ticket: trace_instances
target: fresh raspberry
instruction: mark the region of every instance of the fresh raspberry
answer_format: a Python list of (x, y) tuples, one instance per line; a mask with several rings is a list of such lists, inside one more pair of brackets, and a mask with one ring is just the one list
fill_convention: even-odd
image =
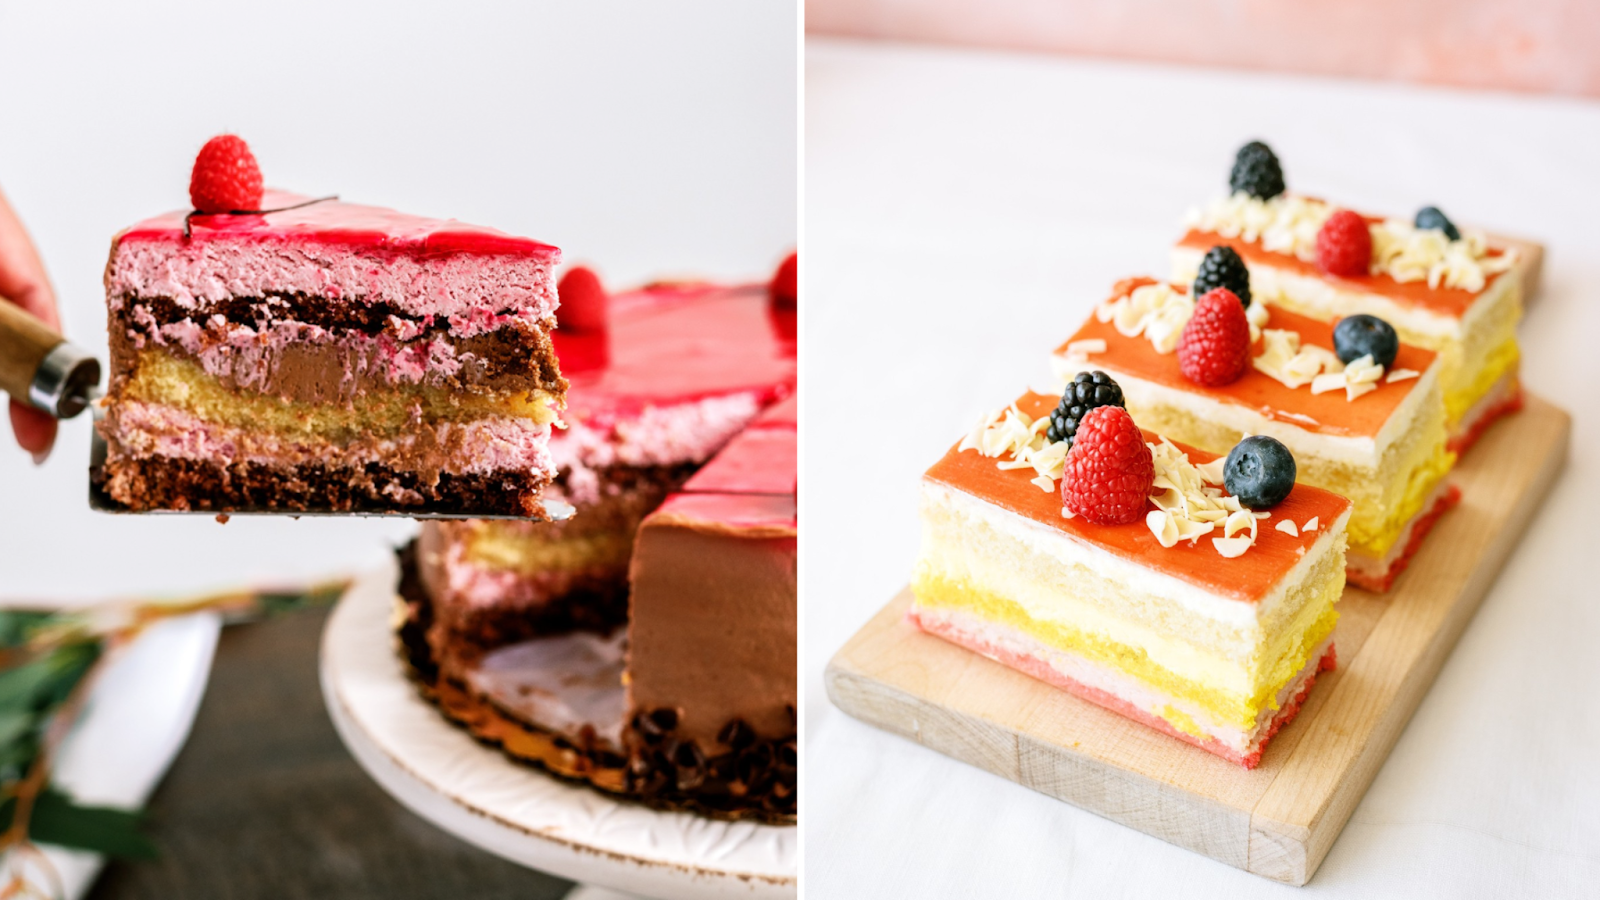
[(1240, 299), (1226, 288), (1215, 288), (1199, 298), (1193, 314), (1181, 333), (1177, 353), (1182, 373), (1196, 384), (1214, 387), (1228, 384), (1240, 378), (1249, 367), (1251, 338), (1248, 320)]
[(569, 269), (558, 282), (557, 291), (560, 303), (556, 311), (558, 327), (574, 333), (593, 333), (606, 330), (606, 318), (607, 295), (597, 275), (588, 267), (576, 266)]
[(791, 253), (780, 265), (769, 285), (769, 294), (775, 306), (792, 309), (797, 307), (797, 253)]
[(1098, 525), (1116, 525), (1134, 523), (1143, 517), (1154, 478), (1153, 457), (1142, 433), (1126, 410), (1116, 406), (1101, 406), (1090, 410), (1080, 422), (1073, 445), (1066, 458), (1061, 490), (1063, 504), (1072, 513)]
[(1339, 210), (1330, 215), (1316, 236), (1316, 249), (1318, 265), (1328, 274), (1343, 277), (1353, 277), (1368, 274), (1372, 250), (1371, 235), (1366, 221), (1358, 214), (1349, 210)]
[(190, 196), (194, 208), (200, 213), (211, 214), (260, 209), (263, 193), (263, 179), (258, 163), (244, 140), (234, 135), (224, 134), (211, 139), (202, 148), (196, 158), (191, 177)]

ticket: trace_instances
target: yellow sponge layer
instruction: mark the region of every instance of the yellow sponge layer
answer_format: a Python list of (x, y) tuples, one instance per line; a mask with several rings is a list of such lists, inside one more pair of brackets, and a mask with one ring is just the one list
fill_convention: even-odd
[(363, 436), (380, 438), (413, 430), (418, 420), (460, 422), (495, 416), (528, 418), (545, 425), (557, 417), (550, 396), (542, 391), (525, 392), (489, 391), (464, 393), (421, 385), (399, 385), (387, 391), (370, 393), (354, 404), (308, 404), (259, 393), (231, 390), (193, 361), (177, 357), (157, 348), (147, 348), (138, 355), (131, 378), (123, 385), (122, 395), (129, 399), (175, 407), (212, 423), (272, 432), (295, 439), (318, 438), (340, 442)]
[(1444, 397), (1448, 421), (1452, 429), (1468, 411), (1496, 385), (1507, 372), (1512, 370), (1519, 364), (1520, 352), (1514, 333), (1497, 345), (1486, 357), (1482, 366), (1469, 377), (1463, 379), (1446, 390)]
[(996, 623), (1028, 635), (1050, 647), (1070, 652), (1137, 679), (1163, 693), (1197, 704), (1217, 722), (1232, 724), (1247, 730), (1254, 727), (1263, 708), (1277, 709), (1276, 694), (1307, 665), (1311, 654), (1332, 631), (1339, 617), (1333, 605), (1342, 593), (1343, 578), (1323, 579), (1318, 597), (1306, 604), (1293, 626), (1268, 647), (1262, 647), (1251, 675), (1256, 688), (1249, 696), (1177, 675), (1152, 661), (1144, 649), (1116, 642), (1100, 634), (1083, 631), (1064, 621), (1047, 621), (1031, 617), (1022, 605), (970, 581), (957, 581), (941, 577), (920, 564), (911, 586), (918, 606), (959, 610), (989, 622)]
[(479, 522), (465, 542), (463, 558), (478, 567), (493, 571), (507, 571), (527, 575), (553, 570), (574, 570), (595, 567), (626, 568), (633, 550), (633, 533), (551, 534), (535, 534), (524, 528), (507, 528), (496, 522)]

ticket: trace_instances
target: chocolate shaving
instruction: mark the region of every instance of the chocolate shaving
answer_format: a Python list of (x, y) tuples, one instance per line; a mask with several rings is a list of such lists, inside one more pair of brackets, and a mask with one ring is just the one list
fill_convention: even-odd
[(338, 199), (338, 195), (328, 195), (299, 203), (277, 208), (260, 210), (237, 210), (215, 213), (204, 213), (198, 210), (192, 210), (185, 215), (183, 223), (183, 235), (185, 240), (191, 239), (191, 219), (198, 215), (263, 215), (296, 209), (327, 201), (333, 201)]

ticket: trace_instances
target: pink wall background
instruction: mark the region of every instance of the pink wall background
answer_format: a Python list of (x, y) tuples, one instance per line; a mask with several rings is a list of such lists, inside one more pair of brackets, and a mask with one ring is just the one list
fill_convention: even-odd
[(1567, 0), (1188, 0), (806, 0), (808, 33), (1067, 53), (1316, 74), (1392, 79), (1469, 87), (1600, 96), (1600, 2)]

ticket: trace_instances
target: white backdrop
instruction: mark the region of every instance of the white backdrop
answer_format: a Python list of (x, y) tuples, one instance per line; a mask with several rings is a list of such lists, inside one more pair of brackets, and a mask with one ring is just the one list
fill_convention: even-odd
[[(572, 261), (590, 261), (616, 287), (664, 274), (697, 274), (729, 279), (764, 279), (796, 240), (796, 14), (792, 2), (730, 0), (683, 2), (527, 3), (313, 2), (143, 2), (0, 4), (0, 184), (33, 234), (56, 286), (70, 338), (103, 354), (105, 345), (102, 273), (112, 234), (146, 216), (187, 205), (189, 168), (202, 142), (227, 129), (246, 137), (261, 163), (268, 185), (484, 224), (558, 244)], [(39, 470), (0, 427), (0, 601), (87, 600), (109, 595), (172, 593), (349, 570), (373, 562), (412, 527), (400, 522), (303, 520), (112, 517), (90, 514), (85, 501), (89, 424), (86, 416), (64, 426), (54, 456)]]
[[(1600, 558), (1593, 521), (1600, 504), (1600, 214), (1600, 104), (1337, 81), (811, 40), (806, 55), (806, 369), (805, 791), (807, 893), (819, 897), (1425, 897), (1592, 896), (1600, 879), (1600, 723), (1592, 693), (1600, 686)], [(1522, 327), (1527, 385), (1576, 415), (1573, 460), (1316, 878), (1302, 894), (1098, 818), (854, 721), (828, 704), (820, 675), (827, 658), (906, 582), (916, 551), (916, 478), (978, 415), (1047, 377), (1046, 353), (1077, 326), (1118, 277), (1164, 272), (1185, 209), (1224, 191), (1234, 148), (1254, 136), (1271, 141), (1293, 188), (1400, 215), (1434, 202), (1459, 221), (1542, 239), (1550, 248), (1545, 287)]]

